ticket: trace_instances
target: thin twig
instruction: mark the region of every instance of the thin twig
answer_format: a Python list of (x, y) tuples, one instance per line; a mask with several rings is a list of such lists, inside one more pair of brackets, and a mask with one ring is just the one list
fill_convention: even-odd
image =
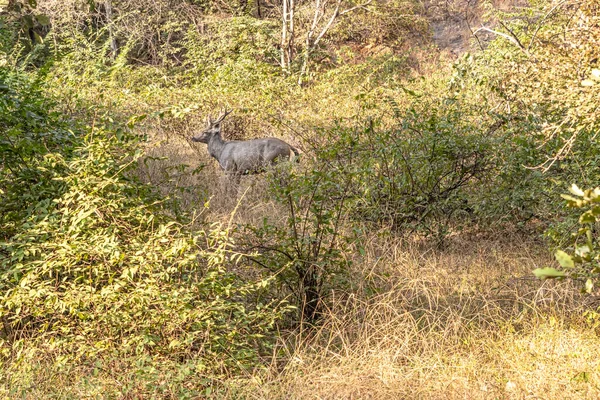
[(530, 49), (533, 44), (538, 33), (546, 19), (548, 19), (551, 14), (558, 8), (565, 4), (568, 0), (563, 0), (550, 9), (550, 10), (540, 21), (533, 35), (527, 48), (527, 50), (531, 50)]
[(468, 11), (472, 0), (470, 0), (467, 2), (467, 6), (465, 8), (465, 21), (471, 33), (475, 38), (476, 39), (479, 46), (482, 51), (484, 50), (483, 46), (480, 40), (475, 34), (470, 24), (469, 19)]
[(473, 31), (473, 35), (477, 35), (480, 31), (486, 31), (505, 38), (507, 39), (518, 47), (529, 57), (530, 57), (530, 53), (529, 52), (521, 43), (515, 36), (513, 36), (487, 28), (482, 26), (482, 27), (478, 28), (474, 33)]

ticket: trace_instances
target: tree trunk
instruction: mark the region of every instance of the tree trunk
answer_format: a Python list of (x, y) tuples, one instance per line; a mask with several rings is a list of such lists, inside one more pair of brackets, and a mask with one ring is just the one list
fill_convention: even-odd
[(113, 59), (117, 56), (118, 48), (116, 37), (114, 36), (113, 21), (113, 14), (111, 0), (105, 0), (105, 10), (109, 35), (110, 44), (111, 50), (111, 55)]

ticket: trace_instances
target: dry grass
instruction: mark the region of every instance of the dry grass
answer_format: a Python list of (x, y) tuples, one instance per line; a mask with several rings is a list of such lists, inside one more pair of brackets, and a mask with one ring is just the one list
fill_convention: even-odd
[(600, 394), (597, 325), (585, 318), (583, 302), (569, 283), (540, 282), (531, 278), (530, 270), (551, 261), (539, 245), (514, 237), (508, 239), (471, 242), (459, 239), (448, 250), (423, 252), (422, 248), (400, 244), (391, 239), (372, 239), (366, 245), (369, 251), (356, 275), (366, 282), (361, 295), (336, 294), (323, 325), (318, 331), (296, 339), (296, 344), (285, 348), (284, 367), (275, 368), (257, 384), (246, 387), (245, 397), (259, 399), (387, 399), (410, 398), (450, 399), (463, 398), (597, 398)]
[[(432, 249), (421, 243), (410, 243), (393, 237), (384, 231), (371, 231), (357, 244), (366, 249), (364, 255), (348, 252), (356, 263), (352, 275), (354, 287), (346, 292), (333, 292), (321, 327), (290, 337), (284, 335), (271, 366), (264, 370), (249, 371), (245, 377), (221, 381), (208, 398), (287, 399), (593, 399), (600, 397), (600, 372), (598, 320), (591, 311), (591, 298), (580, 296), (570, 282), (539, 281), (531, 278), (531, 269), (550, 264), (551, 258), (543, 246), (516, 234), (493, 238), (455, 236), (444, 250)], [(38, 355), (39, 364), (23, 367), (20, 385), (29, 382), (28, 391), (11, 392), (9, 387), (0, 387), (0, 394), (6, 398), (180, 398), (182, 388), (204, 386), (202, 375), (180, 374), (187, 366), (164, 362), (161, 370), (149, 369), (139, 360), (99, 360), (96, 366), (64, 366), (62, 372), (53, 372)], [(252, 218), (243, 211), (240, 218)]]
[[(351, 290), (333, 293), (327, 313), (319, 329), (285, 339), (273, 364), (266, 372), (250, 372), (245, 380), (223, 381), (224, 388), (216, 393), (218, 398), (284, 399), (388, 399), (411, 398), (452, 399), (599, 398), (600, 370), (598, 327), (591, 298), (580, 296), (571, 282), (537, 281), (530, 273), (533, 269), (550, 265), (553, 261), (545, 246), (523, 234), (503, 232), (491, 237), (468, 234), (453, 236), (442, 251), (426, 244), (398, 239), (383, 229), (366, 233), (346, 255), (354, 261)], [(187, 192), (187, 203), (210, 201), (207, 218), (211, 220), (228, 219), (232, 210), (237, 206), (236, 222), (258, 224), (265, 215), (272, 219), (285, 218), (285, 211), (268, 197), (265, 177), (247, 177), (232, 198), (216, 164), (209, 159), (204, 148), (190, 147), (178, 138), (171, 138), (156, 149), (155, 155), (166, 156), (165, 163), (207, 164), (199, 173), (180, 182), (182, 187), (203, 187), (205, 192)], [(155, 170), (148, 169), (148, 175), (155, 184), (166, 165), (157, 165)], [(361, 257), (359, 247), (365, 251)]]
[[(499, 234), (501, 238), (455, 237), (443, 251), (401, 240), (384, 231), (369, 231), (346, 255), (354, 261), (351, 291), (333, 293), (320, 329), (282, 339), (276, 358), (266, 371), (249, 372), (245, 379), (225, 380), (212, 397), (262, 399), (471, 399), (600, 398), (598, 321), (587, 298), (578, 295), (570, 283), (534, 280), (530, 271), (553, 262), (543, 246), (520, 235)], [(405, 107), (412, 101), (395, 85), (377, 81), (376, 71), (358, 72), (341, 67), (306, 88), (290, 88), (279, 78), (240, 91), (236, 81), (206, 88), (197, 86), (178, 88), (153, 82), (140, 86), (138, 75), (126, 76), (109, 86), (77, 88), (77, 94), (91, 104), (114, 101), (116, 105), (104, 104), (111, 109), (121, 109), (133, 113), (146, 113), (175, 105), (197, 105), (201, 108), (181, 120), (174, 118), (147, 122), (154, 138), (147, 154), (155, 157), (140, 165), (139, 175), (161, 189), (165, 197), (177, 194), (182, 210), (197, 209), (210, 202), (205, 218), (211, 221), (228, 219), (240, 196), (245, 196), (236, 212), (237, 221), (257, 225), (264, 216), (283, 219), (286, 213), (268, 197), (264, 178), (247, 177), (233, 197), (214, 160), (209, 158), (204, 145), (192, 145), (186, 138), (203, 123), (204, 116), (225, 105), (237, 110), (226, 130), (227, 138), (246, 138), (271, 135), (281, 137), (309, 153), (316, 130), (334, 120), (349, 121), (371, 117), (393, 120), (391, 106), (381, 99), (389, 98)], [(52, 360), (43, 359), (22, 370), (31, 391), (11, 393), (11, 387), (0, 387), (0, 398), (177, 398), (178, 386), (200, 386), (204, 383), (177, 380), (179, 366), (168, 365), (154, 377), (143, 365), (125, 360), (99, 360), (99, 368), (72, 366), (61, 373), (49, 372)], [(421, 74), (445, 76), (451, 67), (436, 59), (441, 55), (427, 50), (415, 50)], [(417, 92), (446, 93), (447, 79), (431, 79), (415, 87)], [(56, 88), (74, 84), (60, 73), (54, 77)], [(162, 75), (149, 69), (137, 72), (151, 77)], [(98, 93), (108, 90), (115, 95), (98, 99)], [(358, 246), (366, 251), (361, 257)]]

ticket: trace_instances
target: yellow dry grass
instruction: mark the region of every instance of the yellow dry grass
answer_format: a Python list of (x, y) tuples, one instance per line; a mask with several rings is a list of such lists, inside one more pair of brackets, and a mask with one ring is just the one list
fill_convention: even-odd
[[(544, 243), (531, 239), (535, 234), (507, 233), (508, 229), (496, 234), (467, 233), (451, 237), (445, 249), (438, 249), (421, 242), (397, 238), (385, 229), (368, 231), (345, 255), (353, 261), (352, 290), (332, 293), (321, 327), (283, 338), (271, 367), (264, 371), (249, 372), (246, 379), (226, 381), (214, 395), (218, 398), (284, 399), (565, 399), (600, 398), (600, 368), (597, 308), (594, 298), (579, 295), (573, 282), (539, 281), (530, 273), (535, 268), (553, 265), (553, 260)], [(268, 198), (265, 177), (245, 177), (234, 198), (230, 198), (218, 168), (201, 149), (189, 149), (176, 139), (156, 151), (177, 164), (177, 157), (198, 157), (199, 162), (207, 165), (196, 178), (207, 190), (203, 198), (210, 199), (209, 220), (229, 219), (231, 211), (236, 207), (235, 221), (245, 223), (258, 223), (266, 214), (272, 220), (285, 218), (285, 210)]]
[[(595, 298), (579, 295), (572, 282), (542, 281), (532, 278), (531, 270), (552, 264), (552, 258), (544, 245), (521, 233), (508, 234), (504, 231), (495, 237), (464, 234), (451, 237), (445, 248), (439, 249), (422, 242), (400, 239), (383, 229), (369, 231), (345, 254), (353, 260), (350, 290), (333, 292), (327, 304), (327, 310), (318, 328), (284, 335), (269, 366), (221, 381), (207, 397), (224, 399), (600, 399), (599, 319), (595, 313)], [(131, 398), (178, 398), (178, 388), (204, 386), (202, 376), (188, 375), (182, 382), (173, 382), (178, 366), (165, 363), (164, 371), (149, 372), (139, 365), (117, 360), (99, 360), (99, 367), (69, 366), (65, 373), (50, 373), (42, 356), (39, 365), (28, 366), (23, 376), (31, 383), (27, 391), (12, 392), (10, 387), (0, 387), (0, 398)], [(268, 211), (269, 203), (259, 201), (263, 189), (257, 184), (244, 195), (256, 197), (256, 205), (248, 204), (238, 209), (238, 219), (247, 222)], [(218, 217), (218, 212), (211, 211), (211, 219)], [(271, 216), (282, 211), (272, 209)]]
[[(531, 278), (530, 270), (552, 262), (542, 247), (515, 235), (501, 240), (480, 239), (476, 242), (459, 239), (446, 250), (424, 251), (423, 246), (411, 246), (390, 240), (372, 239), (367, 245), (368, 253), (355, 275), (367, 283), (356, 295), (336, 294), (320, 330), (297, 338), (294, 344), (283, 348), (282, 363), (265, 375), (255, 376), (244, 383), (243, 396), (252, 399), (567, 399), (599, 398), (600, 362), (598, 351), (597, 323), (585, 299), (574, 293), (572, 283), (541, 282)], [(233, 393), (232, 398), (240, 396), (239, 388)]]

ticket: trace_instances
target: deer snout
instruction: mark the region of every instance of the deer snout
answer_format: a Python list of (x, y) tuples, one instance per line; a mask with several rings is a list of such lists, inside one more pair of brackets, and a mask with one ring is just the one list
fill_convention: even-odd
[(207, 132), (201, 132), (193, 135), (191, 138), (192, 141), (195, 142), (207, 143), (208, 135), (205, 133)]

